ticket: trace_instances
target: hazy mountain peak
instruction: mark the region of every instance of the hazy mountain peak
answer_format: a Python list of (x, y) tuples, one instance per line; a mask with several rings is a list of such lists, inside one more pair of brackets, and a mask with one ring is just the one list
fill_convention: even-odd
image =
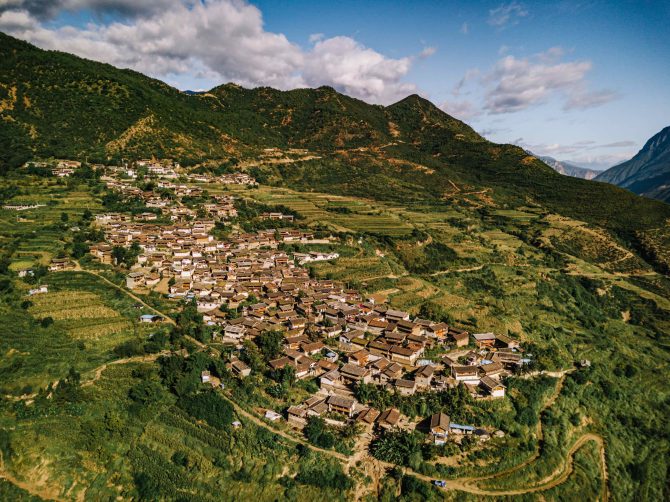
[(640, 151), (631, 159), (607, 170), (595, 178), (596, 180), (611, 183), (628, 189), (641, 195), (665, 201), (670, 203), (670, 126), (663, 129), (648, 140)]

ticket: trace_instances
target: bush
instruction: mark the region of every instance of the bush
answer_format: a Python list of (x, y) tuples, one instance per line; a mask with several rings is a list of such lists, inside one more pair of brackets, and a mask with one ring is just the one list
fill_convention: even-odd
[(178, 406), (187, 412), (195, 418), (204, 420), (211, 426), (221, 429), (229, 429), (234, 417), (234, 410), (232, 405), (214, 391), (211, 390), (191, 396), (182, 397), (178, 402)]

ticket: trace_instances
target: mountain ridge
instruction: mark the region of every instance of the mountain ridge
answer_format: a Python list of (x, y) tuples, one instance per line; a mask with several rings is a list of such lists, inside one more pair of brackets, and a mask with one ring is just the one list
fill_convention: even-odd
[(626, 188), (637, 194), (667, 202), (670, 202), (670, 125), (650, 138), (639, 152), (632, 158), (609, 169), (597, 176), (595, 180), (609, 183)]
[[(92, 162), (156, 156), (174, 158), (186, 165), (242, 159), (257, 159), (266, 148), (302, 148), (318, 153), (319, 160), (275, 166), (259, 165), (260, 174), (277, 183), (292, 184), (301, 188), (405, 202), (439, 204), (461, 193), (489, 191), (494, 198), (486, 204), (519, 206), (531, 202), (558, 213), (629, 232), (642, 228), (659, 227), (670, 215), (670, 207), (642, 199), (617, 188), (562, 176), (518, 146), (490, 143), (471, 128), (418, 95), (411, 95), (389, 106), (371, 105), (326, 87), (281, 91), (265, 87), (247, 90), (235, 84), (223, 84), (203, 93), (188, 94), (132, 70), (124, 70), (57, 51), (45, 51), (2, 33), (0, 37), (0, 111), (0, 166), (12, 170), (31, 158), (87, 158)], [(628, 219), (631, 211), (639, 214), (634, 225)]]
[(561, 161), (549, 156), (538, 156), (538, 158), (561, 174), (578, 178), (590, 180), (596, 177), (601, 172), (583, 167), (577, 165), (567, 161)]

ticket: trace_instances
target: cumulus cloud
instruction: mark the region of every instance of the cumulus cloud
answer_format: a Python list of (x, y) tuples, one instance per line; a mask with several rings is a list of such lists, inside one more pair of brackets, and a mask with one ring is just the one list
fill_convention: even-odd
[(532, 59), (520, 58), (510, 55), (499, 60), (491, 72), (484, 77), (487, 87), (485, 109), (493, 114), (511, 113), (521, 111), (535, 105), (542, 104), (557, 96), (564, 101), (564, 110), (583, 109), (598, 106), (617, 98), (617, 93), (609, 90), (588, 91), (585, 78), (592, 67), (591, 61), (559, 62), (564, 53), (561, 48), (553, 48), (546, 52), (536, 55)]
[(500, 28), (510, 25), (517, 24), (520, 18), (528, 16), (528, 10), (521, 4), (514, 1), (508, 4), (502, 4), (498, 7), (489, 11), (488, 24), (495, 27)]
[(365, 47), (350, 37), (339, 36), (317, 42), (310, 52), (306, 54), (302, 75), (307, 86), (330, 85), (350, 95), (372, 102), (390, 103), (414, 92), (417, 87), (413, 84), (405, 83), (400, 80), (408, 73), (412, 58), (390, 59), (371, 49)]
[[(284, 89), (306, 86), (330, 85), (343, 92), (370, 102), (387, 104), (416, 91), (416, 86), (402, 81), (410, 69), (414, 57), (389, 58), (349, 37), (324, 38), (321, 34), (310, 36), (311, 48), (304, 50), (280, 33), (272, 33), (264, 29), (261, 10), (243, 0), (211, 0), (206, 2), (183, 0), (56, 0), (55, 11), (85, 8), (128, 13), (128, 17), (109, 24), (90, 23), (84, 27), (51, 27), (43, 22), (44, 17), (54, 13), (37, 7), (38, 0), (0, 0), (0, 29), (44, 48), (61, 50), (122, 67), (128, 67), (159, 78), (177, 75), (197, 75), (220, 81), (233, 81), (245, 86), (269, 86)], [(435, 50), (427, 47), (419, 56), (426, 57)]]

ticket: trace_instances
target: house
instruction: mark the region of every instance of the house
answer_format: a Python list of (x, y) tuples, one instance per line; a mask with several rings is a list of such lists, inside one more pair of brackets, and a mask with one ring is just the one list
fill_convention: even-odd
[(265, 415), (264, 413), (264, 418), (272, 422), (279, 421), (282, 417), (280, 414), (272, 410), (266, 410)]
[(139, 321), (143, 323), (158, 323), (162, 322), (163, 318), (161, 316), (157, 315), (148, 314), (144, 314), (139, 317)]
[(397, 363), (391, 363), (382, 370), (378, 377), (380, 382), (386, 382), (397, 379), (401, 377), (403, 373), (403, 369), (401, 365)]
[(496, 335), (492, 333), (481, 333), (479, 334), (474, 334), (472, 335), (475, 340), (476, 345), (480, 348), (487, 347), (494, 347), (496, 340)]
[(436, 445), (443, 445), (448, 437), (450, 426), (450, 417), (444, 413), (437, 413), (432, 415), (430, 421), (430, 432)]
[(301, 428), (305, 426), (307, 422), (307, 410), (302, 406), (290, 406), (287, 411), (287, 422), (291, 425)]
[(395, 389), (400, 395), (407, 396), (415, 394), (416, 390), (416, 382), (412, 380), (398, 379), (395, 383)]
[(409, 321), (410, 315), (406, 312), (396, 310), (388, 309), (385, 313), (385, 318), (389, 321), (394, 322), (403, 321), (401, 320)]
[(334, 369), (320, 376), (320, 385), (322, 389), (328, 389), (341, 384), (342, 382), (342, 378), (340, 372), (336, 369)]
[(449, 332), (449, 326), (445, 323), (438, 323), (427, 326), (424, 330), (427, 336), (441, 340), (445, 338)]
[(303, 352), (308, 355), (314, 355), (320, 353), (326, 346), (321, 342), (314, 342), (312, 343), (304, 343), (300, 346)]
[(204, 383), (209, 383), (210, 381), (211, 376), (209, 371), (206, 370), (201, 372), (201, 382)]
[(480, 380), (479, 373), (479, 369), (475, 366), (452, 366), (451, 369), (452, 376), (457, 382), (461, 382), (474, 384), (478, 384)]
[(397, 331), (401, 333), (419, 335), (421, 330), (421, 326), (410, 321), (402, 320), (397, 322), (396, 327)]
[(399, 423), (400, 419), (400, 411), (395, 408), (391, 408), (381, 413), (377, 421), (377, 422), (380, 427), (384, 429), (391, 429), (397, 427)]
[(328, 412), (337, 412), (342, 413), (346, 415), (350, 418), (353, 416), (356, 402), (355, 399), (350, 398), (343, 396), (335, 394), (328, 397), (326, 401), (328, 408)]
[(504, 398), (505, 394), (505, 386), (501, 383), (488, 376), (483, 376), (479, 384), (489, 395), (495, 398)]
[(413, 366), (419, 356), (423, 351), (421, 350), (414, 350), (410, 348), (395, 345), (391, 347), (389, 351), (391, 360), (398, 363)]
[(234, 374), (242, 378), (249, 376), (251, 372), (251, 368), (245, 363), (238, 359), (231, 363), (231, 368)]
[(467, 331), (454, 328), (450, 328), (449, 333), (450, 337), (454, 342), (457, 347), (463, 347), (469, 345), (469, 334)]
[(521, 346), (518, 340), (515, 340), (510, 337), (506, 335), (496, 335), (496, 344), (502, 347), (513, 349), (517, 349)]
[(417, 386), (426, 388), (430, 387), (433, 376), (435, 370), (434, 366), (430, 365), (423, 365), (415, 372), (414, 376)]
[(380, 415), (380, 413), (377, 409), (373, 408), (367, 408), (359, 413), (356, 419), (357, 422), (360, 422), (367, 426), (371, 426)]
[(363, 383), (370, 383), (371, 379), (371, 373), (369, 369), (350, 363), (346, 363), (339, 371), (343, 380), (348, 383), (362, 382)]
[(492, 377), (498, 377), (503, 371), (503, 365), (498, 361), (492, 361), (492, 362), (485, 364), (480, 365), (480, 370), (483, 376)]
[(370, 352), (364, 349), (362, 349), (355, 352), (348, 354), (347, 357), (348, 362), (360, 366), (365, 366), (369, 363)]

